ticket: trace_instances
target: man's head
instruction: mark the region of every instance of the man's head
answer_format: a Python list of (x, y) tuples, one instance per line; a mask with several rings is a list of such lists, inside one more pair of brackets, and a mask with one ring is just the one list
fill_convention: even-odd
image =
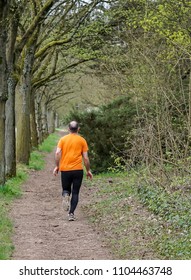
[(79, 129), (79, 126), (77, 122), (75, 121), (71, 121), (69, 124), (69, 129), (71, 133), (77, 133)]

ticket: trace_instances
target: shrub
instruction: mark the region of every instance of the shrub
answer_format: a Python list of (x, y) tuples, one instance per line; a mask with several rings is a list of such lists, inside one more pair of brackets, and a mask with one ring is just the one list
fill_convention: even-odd
[(84, 112), (73, 110), (66, 119), (68, 123), (72, 118), (79, 122), (80, 126), (80, 132), (86, 139), (88, 143), (89, 147), (89, 153), (91, 161), (91, 166), (94, 171), (99, 172), (103, 172), (107, 171), (109, 167), (115, 165), (115, 158), (114, 153), (118, 157), (127, 157), (128, 151), (131, 147), (129, 143), (127, 147), (127, 142), (126, 137), (130, 135), (133, 128), (133, 120), (136, 114), (136, 110), (134, 105), (129, 97), (123, 97), (119, 98), (107, 105), (102, 106), (96, 110), (88, 110)]

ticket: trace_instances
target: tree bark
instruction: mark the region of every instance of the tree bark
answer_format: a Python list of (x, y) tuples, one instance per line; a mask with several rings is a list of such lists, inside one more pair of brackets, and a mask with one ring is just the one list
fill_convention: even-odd
[(4, 185), (5, 181), (5, 101), (4, 101), (0, 99), (0, 132), (1, 130), (0, 139), (0, 159), (1, 157), (0, 166), (0, 185)]
[(6, 103), (5, 112), (6, 110), (5, 135), (5, 149), (6, 169), (6, 178), (8, 178), (16, 176), (16, 145), (15, 124), (15, 94), (16, 82), (13, 77), (12, 79), (10, 76), (8, 84), (8, 100)]
[(51, 133), (49, 134), (54, 133), (55, 129), (55, 112), (52, 110), (48, 110), (48, 132)]
[(30, 116), (31, 130), (31, 143), (32, 147), (33, 147), (37, 148), (38, 146), (38, 140), (37, 125), (36, 121), (35, 104), (35, 96), (33, 93), (31, 96)]
[(42, 115), (41, 102), (41, 98), (38, 97), (38, 94), (36, 98), (35, 108), (36, 116), (37, 126), (38, 140), (38, 144), (41, 144), (43, 140), (42, 133)]
[(59, 118), (58, 113), (56, 113), (55, 118), (55, 128), (59, 128)]
[(19, 18), (18, 12), (16, 8), (15, 9), (12, 13), (10, 28), (8, 39), (7, 63), (8, 69), (8, 100), (6, 104), (5, 110), (6, 114), (5, 133), (5, 150), (6, 172), (6, 177), (8, 178), (16, 176), (16, 146), (15, 123), (15, 92), (17, 83), (17, 79), (15, 75), (14, 69), (15, 57), (14, 50), (15, 52), (15, 46), (18, 28)]
[(48, 122), (47, 118), (48, 114), (47, 104), (48, 103), (44, 102), (42, 104), (42, 120), (41, 118), (42, 124), (42, 141), (43, 141), (47, 138), (48, 134)]
[(0, 185), (4, 185), (5, 181), (5, 106), (7, 98), (8, 91), (7, 82), (7, 66), (6, 51), (7, 29), (7, 24), (6, 24), (9, 1), (6, 1), (0, 0)]
[(18, 93), (19, 102), (18, 107), (19, 105), (17, 116), (17, 138), (16, 136), (17, 142), (17, 160), (20, 162), (28, 165), (29, 163), (31, 147), (31, 141), (30, 118), (30, 102), (31, 88), (32, 72), (32, 68), (34, 60), (35, 47), (33, 43), (31, 46), (26, 49), (26, 53), (24, 61), (23, 73), (22, 73), (20, 89)]

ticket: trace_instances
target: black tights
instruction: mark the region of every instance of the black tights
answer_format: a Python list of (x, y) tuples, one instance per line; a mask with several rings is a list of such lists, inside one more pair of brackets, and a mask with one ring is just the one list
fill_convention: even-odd
[(71, 203), (69, 213), (74, 213), (75, 210), (77, 206), (79, 199), (79, 193), (83, 177), (83, 170), (73, 170), (71, 171), (61, 171), (61, 175), (62, 191), (62, 196), (68, 195), (72, 194), (71, 201)]

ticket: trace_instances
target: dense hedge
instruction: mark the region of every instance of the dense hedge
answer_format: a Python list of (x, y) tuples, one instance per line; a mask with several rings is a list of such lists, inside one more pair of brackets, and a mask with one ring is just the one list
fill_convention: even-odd
[(128, 157), (128, 149), (130, 149), (131, 144), (127, 144), (127, 138), (129, 138), (134, 125), (134, 120), (136, 113), (135, 107), (131, 101), (130, 97), (124, 97), (116, 100), (107, 105), (101, 107), (95, 110), (86, 110), (85, 112), (81, 112), (78, 110), (73, 110), (67, 118), (67, 123), (71, 120), (75, 120), (79, 122), (80, 126), (80, 134), (85, 137), (88, 143), (89, 147), (89, 154), (91, 161), (91, 165), (93, 171), (98, 173), (101, 172), (106, 172), (108, 168), (114, 166), (116, 157), (119, 158), (123, 157), (124, 158)]

